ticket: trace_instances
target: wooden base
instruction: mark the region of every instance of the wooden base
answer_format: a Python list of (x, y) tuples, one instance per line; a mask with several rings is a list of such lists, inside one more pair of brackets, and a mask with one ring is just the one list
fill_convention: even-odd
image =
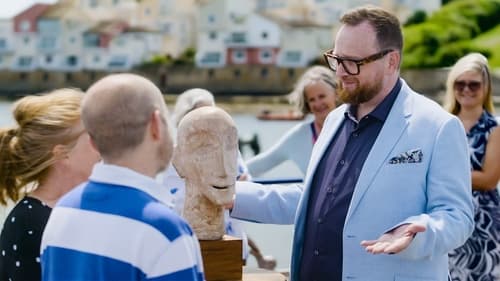
[(221, 240), (199, 240), (200, 244), (206, 281), (238, 280), (242, 280), (243, 259), (242, 258), (242, 240), (225, 234)]

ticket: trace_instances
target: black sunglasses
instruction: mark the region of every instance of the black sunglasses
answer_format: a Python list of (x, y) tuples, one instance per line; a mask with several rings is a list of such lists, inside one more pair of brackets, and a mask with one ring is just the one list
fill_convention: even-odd
[(460, 92), (464, 91), (466, 87), (472, 92), (474, 92), (478, 90), (481, 87), (482, 83), (478, 81), (466, 81), (458, 80), (454, 82), (454, 88), (455, 90)]
[(324, 53), (324, 57), (329, 67), (335, 72), (337, 71), (339, 65), (341, 64), (346, 72), (351, 75), (358, 75), (360, 72), (360, 66), (378, 60), (382, 58), (389, 53), (393, 51), (392, 49), (388, 49), (369, 56), (361, 59), (343, 58), (333, 54), (333, 49)]

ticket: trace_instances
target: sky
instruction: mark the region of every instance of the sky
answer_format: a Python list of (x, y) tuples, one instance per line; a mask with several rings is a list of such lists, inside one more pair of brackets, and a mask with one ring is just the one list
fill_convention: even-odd
[(36, 3), (54, 3), (58, 1), (56, 0), (0, 0), (0, 18), (9, 18), (13, 16), (27, 8)]

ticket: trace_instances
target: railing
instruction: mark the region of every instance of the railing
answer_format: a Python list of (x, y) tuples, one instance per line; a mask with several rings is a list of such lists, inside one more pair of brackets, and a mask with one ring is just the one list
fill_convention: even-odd
[(302, 183), (304, 179), (300, 178), (253, 178), (252, 181), (256, 183), (265, 184), (263, 185), (272, 184), (283, 184)]

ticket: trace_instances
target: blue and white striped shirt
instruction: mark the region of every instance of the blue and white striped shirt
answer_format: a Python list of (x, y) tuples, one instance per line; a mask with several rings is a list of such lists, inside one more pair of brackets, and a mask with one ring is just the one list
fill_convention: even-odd
[(204, 280), (202, 260), (198, 240), (188, 224), (161, 201), (163, 189), (152, 179), (126, 168), (99, 163), (94, 168), (90, 179), (61, 198), (52, 212), (43, 235), (41, 248), (42, 280)]

